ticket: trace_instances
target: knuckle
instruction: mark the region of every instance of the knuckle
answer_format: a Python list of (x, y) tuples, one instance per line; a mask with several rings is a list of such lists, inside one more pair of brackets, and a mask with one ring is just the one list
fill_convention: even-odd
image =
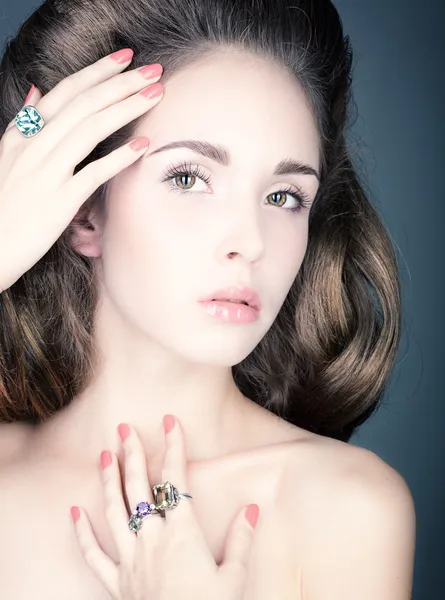
[(83, 553), (87, 552), (91, 545), (90, 542), (89, 537), (86, 532), (85, 529), (79, 526), (81, 524), (78, 524), (77, 533), (79, 544), (82, 549)]
[(95, 548), (90, 545), (88, 545), (84, 550), (84, 556), (85, 560), (90, 567), (94, 567), (96, 565), (97, 561), (97, 553)]
[(141, 462), (134, 458), (129, 460), (126, 466), (126, 482), (133, 483), (141, 480), (144, 473)]
[(70, 96), (74, 94), (77, 86), (77, 76), (76, 78), (77, 73), (68, 76), (58, 82), (53, 89), (59, 93), (60, 92), (65, 95)]
[(106, 480), (105, 478), (103, 482), (104, 491), (107, 501), (111, 501), (114, 500), (116, 492), (117, 486), (117, 484), (116, 479), (108, 476)]
[(169, 523), (170, 527), (169, 538), (173, 546), (177, 548), (185, 547), (187, 550), (187, 545), (190, 549), (190, 543), (201, 541), (201, 532), (196, 529), (190, 522), (186, 521), (187, 522), (182, 522), (180, 527), (175, 523)]
[(117, 508), (111, 497), (111, 501), (106, 503), (105, 510), (104, 508), (106, 518), (111, 522), (117, 521), (120, 520), (120, 516), (118, 516), (118, 513)]
[(140, 78), (143, 82), (143, 78), (139, 76), (139, 78), (135, 76), (135, 71), (127, 71), (129, 72), (122, 73), (112, 78), (109, 83), (117, 92), (123, 96), (133, 93), (136, 83), (138, 83)]
[(107, 111), (111, 110), (109, 108), (97, 113), (95, 113), (86, 119), (81, 127), (81, 131), (80, 132), (83, 139), (85, 135), (91, 137), (91, 132), (94, 132), (94, 137), (100, 141), (108, 137), (116, 128), (114, 125), (115, 117)]
[(114, 465), (112, 464), (105, 467), (107, 468), (102, 469), (102, 477), (103, 481), (106, 486), (109, 486), (114, 482), (115, 478)]
[(114, 521), (120, 521), (121, 517), (119, 502), (118, 494), (113, 492), (113, 493), (107, 495), (105, 499), (105, 504), (104, 509), (106, 517)]
[(103, 176), (104, 167), (104, 163), (100, 161), (93, 161), (81, 169), (82, 180), (87, 182), (89, 188), (93, 188), (102, 182)]
[(94, 106), (95, 98), (95, 94), (94, 89), (88, 88), (77, 95), (75, 99), (75, 107), (76, 111), (80, 111), (84, 113), (91, 111), (92, 107)]

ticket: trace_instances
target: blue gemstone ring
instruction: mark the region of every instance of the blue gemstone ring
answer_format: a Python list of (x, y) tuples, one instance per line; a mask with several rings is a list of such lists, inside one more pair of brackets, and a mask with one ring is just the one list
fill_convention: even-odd
[(26, 105), (18, 112), (15, 118), (15, 125), (22, 135), (28, 138), (33, 136), (40, 132), (45, 124), (43, 117), (35, 107), (30, 105)]

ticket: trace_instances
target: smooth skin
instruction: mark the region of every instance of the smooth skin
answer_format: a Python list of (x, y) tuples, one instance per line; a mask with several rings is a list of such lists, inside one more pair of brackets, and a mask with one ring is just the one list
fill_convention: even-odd
[[(122, 488), (118, 459), (112, 452), (104, 451), (101, 456), (106, 516), (119, 553), (118, 565), (100, 548), (86, 513), (78, 507), (73, 507), (72, 512), (78, 539), (86, 561), (104, 585), (114, 600), (167, 600), (180, 599), (207, 600), (212, 589), (212, 600), (234, 600), (243, 598), (247, 576), (248, 563), (253, 539), (253, 528), (246, 518), (246, 508), (241, 510), (232, 524), (227, 539), (223, 562), (218, 567), (207, 544), (195, 514), (192, 500), (181, 499), (177, 507), (165, 511), (165, 519), (158, 515), (151, 515), (144, 520), (141, 528), (136, 534), (130, 531), (127, 524), (128, 513)], [(143, 498), (151, 504), (155, 501), (147, 476), (147, 465), (143, 446), (136, 430), (127, 424), (120, 424), (118, 430), (123, 441), (126, 497), (132, 510)], [(179, 420), (167, 414), (163, 421), (166, 432), (166, 449), (162, 480), (174, 482), (180, 492), (189, 489), (186, 468), (186, 451), (183, 433)], [(168, 432), (168, 423), (172, 429)]]
[[(0, 142), (0, 223), (1, 255), (9, 259), (0, 266), (0, 289), (6, 290), (42, 257), (67, 227), (81, 206), (100, 185), (137, 160), (145, 151), (148, 145), (136, 151), (131, 148), (131, 142), (89, 165), (72, 177), (75, 166), (87, 156), (101, 140), (156, 105), (163, 94), (151, 99), (141, 92), (147, 89), (147, 80), (137, 69), (119, 74), (131, 61), (119, 62), (108, 56), (64, 79), (44, 97), (36, 88), (27, 100), (43, 114), (47, 123), (39, 134), (29, 139), (24, 138), (11, 121)], [(173, 600), (206, 598), (207, 589), (214, 590), (213, 597), (228, 600), (241, 600), (245, 586), (248, 560), (253, 530), (245, 516), (246, 506), (241, 510), (228, 537), (226, 561), (218, 567), (206, 543), (190, 502), (184, 502), (163, 519), (153, 517), (136, 536), (127, 528), (128, 515), (122, 492), (117, 460), (114, 456), (111, 464), (103, 473), (106, 513), (120, 557), (119, 567), (100, 549), (85, 512), (81, 511), (75, 526), (82, 550), (88, 563), (115, 600)], [(125, 443), (126, 485), (129, 500), (134, 507), (143, 498), (154, 502), (149, 486), (143, 447), (135, 430), (131, 427), (131, 434)], [(182, 490), (187, 490), (185, 447), (181, 425), (176, 420), (176, 425), (167, 437), (164, 480), (169, 479)], [(160, 84), (150, 86), (156, 92)], [(33, 181), (32, 191), (28, 181)]]
[(29, 139), (24, 138), (11, 121), (0, 141), (0, 224), (1, 256), (8, 259), (0, 262), (0, 291), (6, 290), (37, 262), (57, 240), (75, 216), (82, 205), (99, 186), (136, 161), (143, 155), (147, 147), (135, 151), (130, 147), (131, 141), (108, 155), (91, 163), (73, 176), (74, 169), (101, 141), (126, 124), (144, 114), (159, 102), (162, 97), (148, 98), (141, 93), (149, 83), (155, 92), (163, 84), (155, 83), (161, 76), (148, 80), (137, 70), (120, 73), (131, 61), (117, 62), (108, 56), (62, 80), (45, 96), (36, 88), (28, 101), (44, 115), (46, 124), (41, 132)]
[[(124, 463), (115, 427), (121, 422), (136, 425), (145, 450), (150, 483), (161, 483), (164, 436), (161, 417), (167, 412), (179, 417), (187, 444), (188, 480), (196, 515), (217, 565), (223, 560), (227, 533), (239, 512), (250, 503), (259, 503), (260, 515), (253, 542), (245, 600), (376, 600), (406, 600), (410, 599), (415, 535), (415, 516), (411, 493), (401, 476), (374, 453), (296, 428), (224, 385), (231, 366), (244, 358), (267, 331), (304, 257), (307, 239), (308, 210), (296, 216), (265, 202), (281, 187), (296, 182), (314, 198), (317, 182), (312, 176), (272, 177), (272, 168), (287, 154), (317, 167), (317, 133), (300, 88), (275, 65), (241, 56), (219, 57), (175, 74), (168, 83), (170, 91), (141, 124), (137, 135), (150, 135), (151, 149), (139, 162), (129, 149), (122, 149), (131, 164), (113, 179), (108, 207), (110, 216), (103, 231), (99, 222), (94, 230), (78, 229), (83, 254), (98, 258), (105, 269), (106, 291), (99, 331), (107, 369), (98, 385), (37, 430), (15, 423), (0, 426), (0, 575), (3, 595), (10, 600), (26, 598), (109, 600), (109, 594), (85, 562), (73, 530), (68, 508), (74, 504), (85, 510), (102, 547), (117, 565), (120, 557), (104, 512), (99, 454), (107, 448)], [(51, 179), (52, 201), (42, 191), (47, 162), (34, 150), (50, 129), (49, 116), (47, 126), (35, 139), (26, 140), (11, 126), (4, 139), (14, 156), (1, 147), (0, 208), (0, 255), (16, 256), (15, 273), (6, 265), (0, 265), (0, 285), (8, 286), (52, 244), (95, 186), (90, 180), (69, 210), (65, 206), (71, 175), (58, 188)], [(200, 137), (229, 146), (233, 165), (225, 168), (179, 149), (170, 152), (179, 159), (192, 158), (214, 181), (208, 186), (198, 179), (192, 194), (176, 194), (157, 179), (172, 157), (154, 150), (177, 138)], [(235, 330), (210, 321), (196, 307), (196, 297), (237, 278), (249, 281), (262, 294), (263, 314), (254, 327)], [(35, 198), (30, 198), (23, 182), (23, 167), (31, 162)], [(59, 148), (52, 155), (51, 178), (59, 161), (73, 152)], [(97, 133), (93, 114), (82, 135), (73, 130), (74, 140)], [(23, 498), (32, 498), (32, 515), (23, 515)], [(106, 179), (96, 163), (90, 178)], [(7, 161), (14, 164), (17, 199)], [(32, 242), (35, 253), (17, 246)], [(229, 262), (228, 252), (236, 250), (237, 259)], [(24, 209), (31, 218), (22, 224)], [(150, 297), (154, 285), (160, 294)], [(81, 151), (71, 164), (83, 158)]]

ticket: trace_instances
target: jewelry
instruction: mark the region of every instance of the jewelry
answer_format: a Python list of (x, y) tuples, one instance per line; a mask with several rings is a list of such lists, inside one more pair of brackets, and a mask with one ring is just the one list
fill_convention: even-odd
[(132, 514), (128, 522), (128, 526), (131, 531), (136, 532), (141, 529), (144, 519), (153, 514), (165, 517), (164, 510), (170, 510), (176, 507), (181, 499), (193, 499), (192, 495), (185, 493), (180, 493), (176, 487), (168, 481), (152, 487), (155, 500), (155, 503), (151, 504), (145, 501), (140, 502), (132, 512)]
[(133, 510), (128, 522), (128, 526), (131, 531), (137, 532), (142, 526), (143, 520), (152, 514), (158, 514), (161, 516), (156, 509), (155, 504), (150, 504), (146, 501), (142, 501), (137, 505), (135, 510)]
[(179, 499), (192, 499), (193, 497), (187, 493), (180, 493), (176, 487), (171, 482), (167, 481), (159, 485), (153, 486), (153, 491), (156, 505), (156, 509), (161, 511), (174, 509), (179, 503)]
[(45, 124), (43, 117), (35, 107), (30, 105), (26, 105), (15, 115), (15, 125), (22, 135), (28, 138), (33, 136), (40, 132)]

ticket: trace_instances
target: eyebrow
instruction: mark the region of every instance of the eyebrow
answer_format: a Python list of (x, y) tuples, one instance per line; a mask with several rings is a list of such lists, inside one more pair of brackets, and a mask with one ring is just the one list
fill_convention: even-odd
[[(180, 148), (187, 148), (219, 163), (224, 166), (229, 166), (231, 161), (229, 149), (221, 145), (215, 145), (209, 142), (202, 140), (178, 140), (169, 143), (147, 154), (146, 157), (168, 150)], [(309, 165), (290, 158), (286, 158), (279, 162), (276, 167), (273, 174), (281, 176), (295, 174), (314, 175), (320, 182), (320, 176), (316, 169)]]

